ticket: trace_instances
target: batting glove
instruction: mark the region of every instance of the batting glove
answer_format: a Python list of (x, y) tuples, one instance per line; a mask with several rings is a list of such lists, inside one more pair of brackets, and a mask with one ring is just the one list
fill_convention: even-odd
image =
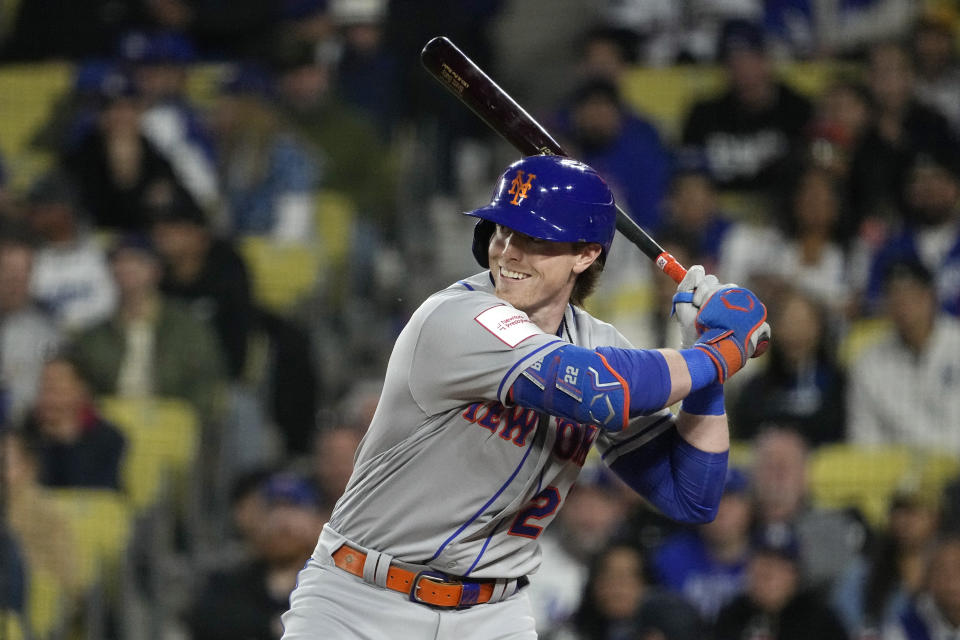
[(714, 293), (723, 288), (737, 286), (732, 284), (721, 285), (715, 275), (706, 275), (702, 265), (694, 265), (689, 268), (685, 277), (678, 286), (677, 291), (673, 298), (672, 314), (681, 326), (681, 348), (691, 348), (700, 337), (701, 332), (696, 325), (696, 318), (702, 306)]
[(719, 381), (724, 382), (742, 368), (749, 357), (759, 350), (765, 349), (770, 337), (770, 327), (766, 321), (767, 313), (765, 306), (750, 290), (740, 287), (722, 288), (706, 300), (696, 317), (696, 326), (700, 336), (693, 346), (707, 353), (716, 367)]

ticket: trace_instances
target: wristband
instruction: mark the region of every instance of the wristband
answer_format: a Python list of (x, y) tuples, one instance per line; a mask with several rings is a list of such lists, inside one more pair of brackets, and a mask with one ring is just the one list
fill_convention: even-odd
[(698, 415), (710, 415), (717, 416), (725, 414), (725, 406), (723, 390), (723, 385), (717, 381), (707, 386), (691, 393), (682, 401), (681, 410), (689, 414)]
[(718, 382), (718, 373), (717, 368), (713, 360), (707, 353), (700, 349), (696, 348), (679, 350), (679, 352), (686, 362), (691, 379), (691, 393), (702, 389), (713, 383)]

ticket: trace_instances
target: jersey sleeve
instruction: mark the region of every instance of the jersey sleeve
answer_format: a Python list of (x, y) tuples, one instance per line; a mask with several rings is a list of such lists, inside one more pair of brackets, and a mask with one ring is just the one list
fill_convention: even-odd
[(466, 402), (496, 400), (508, 406), (508, 393), (512, 384), (524, 369), (565, 343), (556, 336), (546, 334), (523, 313), (492, 295), (480, 292), (467, 292), (442, 299), (422, 319), (411, 354), (409, 377), (409, 387), (413, 398), (427, 415), (447, 411)]
[(595, 442), (598, 451), (602, 459), (607, 465), (611, 465), (621, 456), (643, 446), (667, 430), (674, 426), (674, 416), (669, 409), (663, 409), (657, 413), (632, 419), (626, 429), (618, 432), (600, 431)]

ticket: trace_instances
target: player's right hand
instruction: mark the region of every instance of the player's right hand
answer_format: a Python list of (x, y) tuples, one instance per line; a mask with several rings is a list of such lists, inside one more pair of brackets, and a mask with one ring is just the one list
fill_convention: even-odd
[(694, 265), (689, 268), (685, 277), (680, 283), (674, 296), (672, 314), (680, 324), (681, 332), (681, 348), (691, 348), (700, 337), (701, 332), (696, 325), (696, 318), (703, 304), (715, 293), (722, 288), (737, 286), (732, 284), (721, 285), (716, 276), (705, 274), (704, 266)]
[(757, 350), (761, 344), (764, 349), (770, 337), (770, 326), (766, 321), (767, 313), (766, 308), (753, 292), (741, 287), (723, 286), (705, 301), (696, 318), (696, 326), (701, 335), (693, 346), (706, 352), (711, 358), (717, 368), (719, 381), (724, 382), (742, 368), (746, 362)]

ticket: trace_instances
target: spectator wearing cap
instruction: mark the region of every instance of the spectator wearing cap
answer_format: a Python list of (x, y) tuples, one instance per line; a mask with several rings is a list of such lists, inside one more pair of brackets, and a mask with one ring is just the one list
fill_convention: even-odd
[[(230, 453), (225, 457), (238, 467), (269, 462), (279, 435), (312, 427), (316, 379), (308, 365), (305, 372), (302, 362), (311, 363), (310, 350), (301, 348), (299, 353), (285, 354), (285, 361), (277, 362), (277, 354), (283, 350), (276, 335), (284, 329), (296, 333), (293, 324), (258, 309), (253, 304), (246, 264), (230, 240), (214, 236), (202, 212), (189, 197), (173, 197), (150, 206), (151, 237), (163, 262), (163, 277), (159, 286), (163, 295), (189, 309), (201, 323), (214, 329), (226, 368), (229, 396), (226, 433), (230, 436), (222, 445)], [(248, 359), (249, 344), (262, 346), (255, 360)], [(296, 395), (284, 396), (289, 407), (278, 408), (277, 393)], [(274, 374), (284, 372), (279, 380)]]
[(140, 124), (142, 133), (169, 162), (179, 181), (191, 196), (206, 209), (213, 210), (219, 202), (220, 194), (216, 171), (213, 135), (187, 94), (187, 83), (190, 66), (198, 59), (193, 41), (182, 33), (171, 30), (137, 30), (126, 33), (120, 40), (119, 59), (127, 68), (143, 102), (144, 109)]
[(324, 181), (324, 165), (322, 153), (308, 143), (270, 99), (272, 79), (268, 71), (255, 66), (245, 65), (232, 68), (224, 79), (212, 114), (217, 145), (218, 171), (224, 192), (227, 224), (234, 236), (266, 236), (282, 243), (308, 243), (314, 240), (314, 220), (316, 209), (316, 192)]
[(376, 124), (382, 140), (389, 143), (395, 126), (401, 119), (402, 112), (399, 61), (393, 51), (387, 47), (384, 38), (384, 22), (387, 12), (388, 0), (331, 0), (330, 5), (330, 16), (342, 39), (342, 50), (337, 65), (337, 73), (341, 94), (345, 102), (363, 110)]
[(32, 186), (27, 197), (27, 218), (32, 229), (39, 239), (39, 246), (35, 254), (31, 280), (31, 292), (41, 305), (51, 313), (61, 329), (67, 332), (80, 330), (108, 317), (114, 311), (117, 297), (102, 244), (92, 235), (86, 215), (79, 208), (79, 190), (69, 176), (59, 171), (53, 171), (38, 179)]
[(127, 230), (145, 230), (147, 222), (143, 208), (156, 189), (184, 188), (167, 159), (141, 131), (143, 103), (136, 87), (125, 73), (110, 72), (101, 78), (98, 87), (98, 109), (96, 115), (96, 125), (84, 133), (75, 147), (66, 150), (60, 158), (63, 167), (79, 185), (81, 193), (81, 203), (98, 229)]
[(0, 234), (0, 399), (2, 422), (18, 425), (36, 396), (36, 389), (44, 359), (56, 351), (64, 339), (52, 318), (36, 303), (30, 291), (35, 253), (33, 237), (20, 229), (12, 229)]
[(848, 636), (840, 621), (827, 604), (820, 599), (816, 593), (805, 588), (801, 579), (799, 542), (794, 532), (788, 527), (777, 526), (760, 532), (754, 540), (747, 565), (745, 591), (720, 611), (714, 630), (715, 640), (769, 639), (774, 640), (847, 640)]
[(960, 422), (960, 320), (942, 311), (938, 305), (933, 274), (919, 262), (908, 259), (888, 263), (884, 277), (882, 317), (890, 322), (892, 330), (860, 353), (850, 365), (848, 403), (848, 437), (852, 442), (863, 445), (896, 444), (943, 452), (960, 453), (960, 432), (956, 427)]
[(299, 133), (324, 160), (323, 187), (344, 193), (355, 203), (362, 218), (381, 232), (391, 233), (395, 206), (395, 187), (398, 177), (398, 167), (387, 146), (381, 141), (374, 123), (353, 107), (344, 103), (336, 84), (333, 61), (327, 56), (318, 54), (316, 47), (309, 42), (292, 40), (279, 44), (271, 56), (271, 62), (276, 78), (277, 99), (283, 114)]
[(267, 480), (261, 491), (266, 505), (265, 516), (252, 534), (255, 557), (236, 567), (211, 574), (197, 593), (185, 618), (194, 640), (220, 640), (228, 638), (248, 638), (252, 640), (277, 640), (283, 633), (280, 617), (288, 608), (289, 595), (296, 583), (297, 576), (314, 549), (319, 532), (329, 515), (329, 508), (323, 504), (307, 479), (289, 473), (279, 473)]
[(879, 247), (873, 256), (866, 293), (866, 312), (875, 312), (882, 297), (883, 277), (891, 263), (904, 260), (920, 262), (933, 276), (938, 300), (943, 310), (955, 316), (960, 316), (960, 156), (955, 159), (938, 154), (921, 153), (915, 157), (907, 175), (905, 190), (904, 224)]
[(164, 295), (190, 306), (202, 322), (212, 325), (216, 330), (221, 351), (225, 357), (228, 375), (235, 381), (243, 374), (247, 353), (247, 342), (253, 319), (249, 277), (244, 261), (230, 242), (214, 236), (202, 211), (191, 198), (171, 193), (168, 198), (152, 203), (149, 207), (151, 239), (163, 263), (163, 277), (159, 286)]
[(840, 576), (831, 594), (831, 602), (851, 636), (856, 638), (878, 636), (880, 630), (894, 622), (905, 612), (912, 598), (922, 590), (929, 554), (936, 541), (940, 519), (940, 485), (922, 480), (898, 488), (889, 501), (887, 522), (867, 551)]
[(105, 83), (111, 82), (107, 79), (121, 72), (118, 64), (113, 58), (105, 59), (95, 58), (78, 61), (72, 72), (72, 83), (68, 90), (53, 100), (49, 110), (50, 116), (36, 131), (30, 141), (32, 146), (47, 153), (64, 154), (74, 150), (97, 126), (98, 116), (102, 106)]
[(137, 397), (166, 396), (184, 399), (192, 403), (207, 424), (213, 423), (218, 416), (225, 377), (223, 359), (212, 324), (200, 320), (180, 303), (164, 295), (159, 287), (162, 276), (161, 260), (148, 236), (144, 234), (121, 234), (110, 250), (111, 273), (118, 291), (118, 307), (111, 317), (75, 335), (71, 342), (72, 353), (95, 394), (112, 394)]
[(660, 584), (685, 598), (695, 606), (705, 621), (712, 622), (721, 608), (741, 592), (745, 584), (747, 560), (750, 548), (750, 527), (752, 516), (752, 505), (748, 476), (745, 470), (731, 466), (728, 470), (723, 493), (715, 520), (702, 526), (682, 531), (666, 539), (653, 555), (652, 563)]
[(567, 107), (558, 117), (558, 132), (570, 141), (578, 157), (597, 169), (609, 183), (622, 207), (639, 224), (652, 232), (662, 225), (661, 206), (671, 171), (671, 160), (669, 152), (653, 124), (628, 109), (621, 97), (618, 89), (611, 79), (596, 77), (582, 82), (574, 91)]
[(782, 180), (785, 161), (795, 150), (812, 115), (812, 105), (810, 101), (776, 78), (762, 28), (751, 21), (738, 19), (727, 21), (722, 27), (718, 45), (718, 58), (723, 64), (728, 85), (721, 94), (696, 102), (686, 116), (682, 130), (682, 145), (700, 148), (705, 155), (720, 190), (736, 190), (753, 195), (765, 196)]

